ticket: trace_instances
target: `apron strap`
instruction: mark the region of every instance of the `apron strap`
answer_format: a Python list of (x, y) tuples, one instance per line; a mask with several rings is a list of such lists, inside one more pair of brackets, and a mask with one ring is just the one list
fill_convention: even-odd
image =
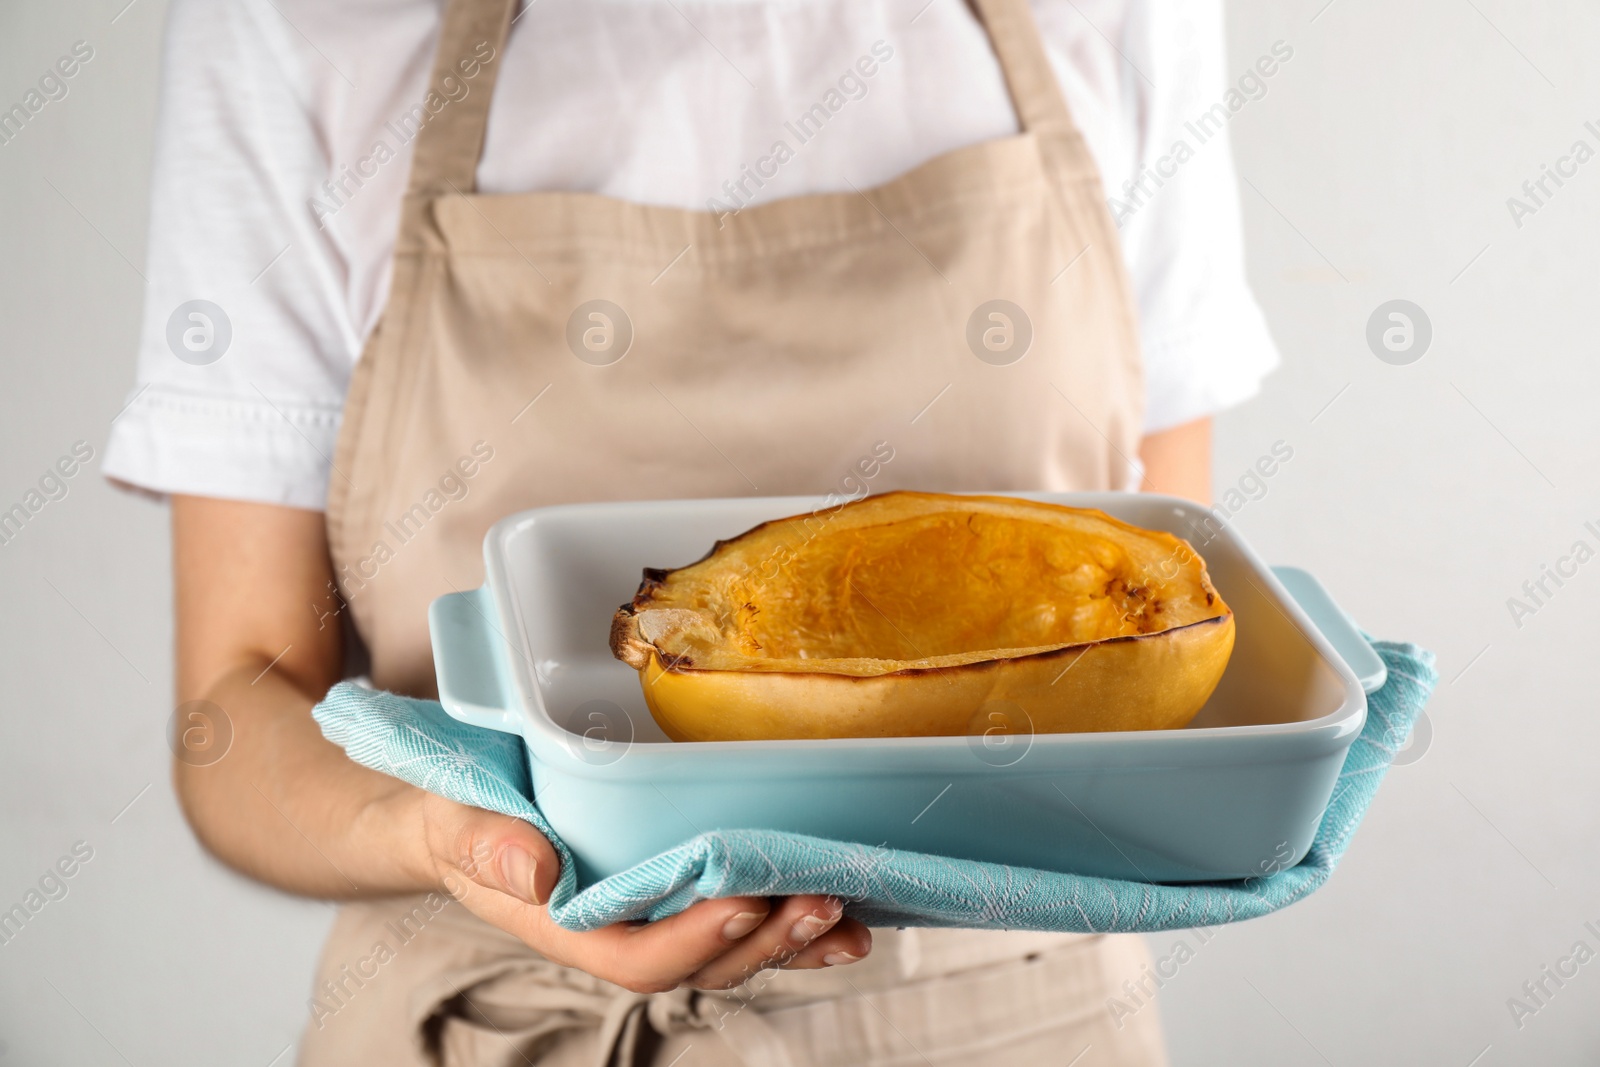
[(1049, 60), (1027, 0), (972, 0), (973, 6), (986, 29), (1002, 70), (1022, 130), (1075, 135), (1078, 131)]
[[(417, 134), (407, 195), (426, 198), (473, 191), (498, 70), (503, 61), (506, 40), (517, 0), (449, 0), (443, 16), (440, 37), (425, 104), (432, 116)], [(471, 77), (465, 76), (475, 63), (477, 70)]]
[[(429, 81), (429, 102), (447, 101), (418, 132), (408, 194), (428, 198), (455, 192), (473, 192), (497, 75), (517, 0), (449, 0), (444, 14), (434, 68)], [(992, 42), (1022, 130), (1073, 135), (1078, 131), (1049, 61), (1027, 0), (971, 0)], [(476, 75), (465, 79), (462, 63), (479, 65)], [(465, 96), (459, 96), (461, 86), (469, 87)]]

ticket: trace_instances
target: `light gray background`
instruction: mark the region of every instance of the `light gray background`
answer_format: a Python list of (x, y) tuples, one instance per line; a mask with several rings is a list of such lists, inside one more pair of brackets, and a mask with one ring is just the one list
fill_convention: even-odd
[[(1600, 562), (1590, 563), (1519, 629), (1505, 601), (1600, 521), (1594, 339), (1600, 161), (1591, 162), (1518, 229), (1505, 201), (1580, 138), (1600, 147), (1582, 123), (1600, 119), (1600, 21), (1577, 4), (1528, 6), (1507, 1), (1241, 0), (1230, 6), (1230, 65), (1239, 72), (1281, 38), (1295, 55), (1233, 122), (1253, 281), (1287, 360), (1261, 398), (1220, 421), (1216, 468), (1219, 493), (1281, 438), (1295, 455), (1235, 520), (1270, 560), (1309, 566), (1373, 633), (1414, 640), (1438, 651), (1443, 682), (1429, 712), (1435, 736), (1423, 759), (1393, 771), (1332, 884), (1282, 915), (1218, 931), (1158, 994), (1178, 1065), (1600, 1063), (1600, 962), (1590, 962), (1519, 1030), (1506, 1005), (1523, 984), (1600, 928), (1600, 720), (1593, 712)], [(259, 889), (207, 860), (184, 827), (167, 778), (171, 629), (165, 510), (108, 489), (91, 469), (0, 552), (0, 655), (6, 694), (0, 725), (0, 911), (10, 907), (80, 839), (94, 857), (0, 955), (0, 1064), (287, 1064), (305, 1013), (309, 968), (332, 909)], [(0, 103), (8, 107), (74, 40), (89, 40), (97, 56), (0, 156), (0, 289), (6, 383), (0, 394), (0, 508), (10, 506), (80, 437), (99, 449), (128, 389), (139, 306), (162, 0), (75, 0), (0, 8)], [(1394, 297), (1420, 303), (1435, 327), (1431, 351), (1410, 367), (1380, 363), (1363, 339), (1369, 313)], [(1151, 945), (1164, 954), (1179, 935), (1159, 935)]]

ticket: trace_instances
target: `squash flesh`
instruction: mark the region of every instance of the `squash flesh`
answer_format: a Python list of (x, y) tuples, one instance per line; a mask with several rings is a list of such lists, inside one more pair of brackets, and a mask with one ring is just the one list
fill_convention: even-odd
[(768, 523), (717, 547), (701, 562), (645, 581), (634, 601), (617, 612), (612, 651), (641, 671), (648, 705), (670, 737), (695, 740), (965, 733), (973, 716), (997, 699), (1009, 702), (1040, 732), (1182, 726), (1196, 713), (1219, 679), (1233, 644), (1233, 616), (1211, 585), (1201, 558), (1176, 536), (1131, 527), (1102, 513), (1005, 498), (892, 492), (846, 505), (836, 511)]
[(1201, 616), (1184, 618), (1147, 583), (1140, 583), (1127, 550), (1108, 538), (1082, 532), (1055, 536), (1044, 524), (1004, 520), (980, 514), (940, 513), (820, 536), (791, 564), (792, 573), (781, 588), (746, 579), (730, 587), (730, 600), (760, 609), (735, 615), (745, 638), (770, 659), (848, 659), (917, 660), (978, 652), (1079, 643), (1167, 628)]

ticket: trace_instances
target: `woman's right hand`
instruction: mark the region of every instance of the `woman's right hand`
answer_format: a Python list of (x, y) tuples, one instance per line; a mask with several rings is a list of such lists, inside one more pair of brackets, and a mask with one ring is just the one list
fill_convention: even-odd
[(782, 898), (739, 897), (702, 901), (671, 917), (648, 923), (620, 923), (589, 932), (572, 932), (554, 923), (545, 906), (559, 875), (559, 857), (538, 829), (519, 819), (464, 805), (412, 788), (385, 802), (410, 812), (388, 811), (378, 817), (412, 818), (421, 828), (420, 854), (429, 878), (479, 918), (516, 936), (545, 957), (639, 993), (663, 992), (684, 985), (702, 989), (728, 989), (743, 983), (765, 968), (812, 969), (856, 962), (871, 950), (871, 932), (858, 920), (842, 917), (842, 904), (835, 898), (811, 895)]

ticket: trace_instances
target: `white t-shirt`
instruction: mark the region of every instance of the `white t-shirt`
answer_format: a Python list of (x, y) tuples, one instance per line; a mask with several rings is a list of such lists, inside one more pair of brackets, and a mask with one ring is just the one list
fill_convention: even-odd
[[(154, 166), (145, 310), (136, 387), (112, 429), (103, 468), (110, 477), (145, 489), (321, 508), (351, 368), (386, 303), (398, 211), (410, 164), (412, 114), (425, 94), (444, 0), (172, 0)], [(790, 121), (837, 88), (847, 103), (780, 171), (741, 203), (880, 184), (948, 150), (1017, 132), (999, 63), (965, 0), (539, 0), (517, 15), (500, 64), (478, 182), (483, 193), (567, 190), (695, 210), (735, 207), (727, 185), (768, 152)], [(1253, 395), (1278, 357), (1244, 277), (1238, 199), (1225, 122), (1245, 100), (1224, 70), (1221, 0), (1033, 0), (1033, 10), (1069, 105), (1101, 169), (1139, 304), (1150, 432), (1212, 414)], [(872, 77), (845, 81), (861, 57), (886, 50)]]

